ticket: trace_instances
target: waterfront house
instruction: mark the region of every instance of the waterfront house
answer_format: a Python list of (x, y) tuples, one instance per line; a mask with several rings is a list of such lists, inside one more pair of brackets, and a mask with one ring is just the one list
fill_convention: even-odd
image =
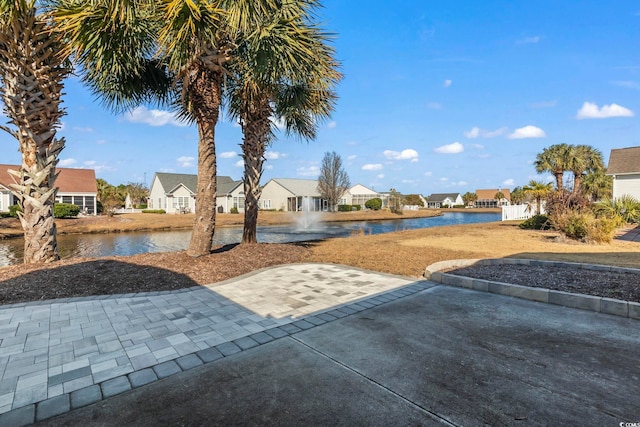
[[(54, 184), (58, 189), (55, 199), (56, 203), (66, 203), (78, 205), (82, 213), (94, 215), (97, 211), (97, 188), (95, 171), (92, 169), (55, 168), (59, 174)], [(14, 183), (14, 177), (8, 173), (8, 169), (18, 171), (21, 167), (18, 165), (0, 165), (0, 212), (8, 212), (9, 206), (17, 204), (17, 200), (11, 192), (10, 184)]]
[(356, 184), (346, 191), (343, 197), (343, 204), (342, 202), (339, 204), (360, 205), (364, 210), (366, 202), (372, 199), (376, 198), (380, 198), (382, 201), (382, 206), (387, 208), (388, 204), (388, 194), (379, 193), (372, 189), (360, 184)]
[(640, 201), (640, 146), (617, 149), (612, 149), (610, 155), (606, 174), (613, 177), (613, 198), (616, 199), (626, 195), (633, 197)]
[(464, 203), (460, 193), (436, 193), (430, 195), (426, 200), (425, 207), (429, 208), (433, 208), (452, 207), (458, 205), (463, 205)]
[[(194, 213), (196, 209), (197, 175), (191, 174), (161, 173), (157, 172), (154, 176), (150, 190), (148, 202), (148, 209), (162, 209), (169, 213)], [(234, 205), (241, 212), (244, 208), (244, 197), (242, 181), (234, 181), (228, 176), (218, 176), (216, 180), (217, 188), (216, 204), (219, 213), (228, 213)]]
[(275, 178), (268, 181), (263, 187), (259, 207), (262, 209), (272, 209), (286, 211), (326, 211), (328, 208), (328, 201), (322, 198), (318, 190), (318, 180), (283, 178)]
[[(474, 203), (474, 207), (479, 208), (493, 208), (510, 205), (510, 189), (501, 189), (484, 189), (476, 190), (477, 199)], [(504, 197), (499, 200), (495, 199), (498, 193), (502, 193)]]

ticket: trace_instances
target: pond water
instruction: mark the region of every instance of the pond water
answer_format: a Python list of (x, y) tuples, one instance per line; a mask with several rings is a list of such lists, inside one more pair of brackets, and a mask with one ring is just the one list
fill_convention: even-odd
[[(258, 241), (266, 243), (281, 243), (314, 240), (326, 238), (347, 236), (353, 233), (378, 234), (397, 231), (451, 225), (499, 221), (502, 217), (497, 213), (459, 213), (446, 213), (438, 217), (404, 219), (381, 221), (371, 221), (332, 223), (319, 223), (312, 221), (302, 221), (295, 225), (257, 227)], [(188, 247), (191, 231), (182, 231), (135, 232), (119, 233), (72, 235), (58, 235), (58, 243), (61, 257), (68, 258), (77, 256), (96, 257), (116, 255), (123, 256), (152, 252), (167, 252), (183, 250)], [(0, 266), (22, 263), (23, 243), (22, 239), (0, 240)], [(216, 244), (227, 244), (240, 243), (242, 236), (242, 227), (216, 228), (215, 239)]]

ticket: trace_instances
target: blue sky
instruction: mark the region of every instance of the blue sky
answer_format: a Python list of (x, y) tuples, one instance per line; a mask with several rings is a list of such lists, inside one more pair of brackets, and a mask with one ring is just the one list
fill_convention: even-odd
[[(263, 183), (272, 178), (317, 178), (323, 154), (332, 150), (341, 155), (352, 184), (359, 183), (382, 192), (394, 188), (406, 194), (474, 191), (483, 188), (513, 188), (532, 179), (547, 180), (551, 177), (536, 174), (531, 162), (544, 148), (556, 143), (589, 144), (601, 150), (607, 162), (611, 149), (640, 145), (640, 4), (636, 1), (443, 1), (407, 0), (402, 2), (325, 0), (320, 15), (325, 28), (336, 33), (335, 46), (345, 76), (337, 91), (340, 98), (332, 118), (320, 126), (317, 140), (307, 143), (280, 134), (268, 151)], [(68, 79), (64, 104), (67, 110), (60, 133), (67, 140), (58, 166), (92, 168), (109, 183), (150, 182), (155, 172), (196, 173), (197, 129), (177, 122), (171, 113), (145, 105), (126, 115), (114, 115), (85, 89), (76, 77)], [(225, 117), (215, 129), (219, 174), (241, 179), (240, 128)], [(4, 132), (0, 133), (1, 163), (20, 163), (17, 142)]]

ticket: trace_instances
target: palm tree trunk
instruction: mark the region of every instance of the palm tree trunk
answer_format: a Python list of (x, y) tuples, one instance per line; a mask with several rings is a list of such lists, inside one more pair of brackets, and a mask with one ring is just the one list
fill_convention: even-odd
[(243, 126), (244, 137), (242, 147), (244, 163), (244, 182), (245, 204), (243, 232), (242, 244), (246, 244), (257, 243), (257, 225), (259, 210), (259, 201), (261, 194), (260, 180), (263, 172), (264, 157), (268, 138), (270, 130), (270, 123), (269, 118), (271, 114), (271, 110), (269, 106), (268, 99), (265, 98), (258, 107), (257, 114), (252, 114), (248, 113), (244, 115)]
[(556, 185), (558, 191), (559, 189), (559, 191), (563, 189), (563, 176), (564, 172), (560, 173), (555, 173)]
[(216, 220), (216, 197), (217, 193), (216, 182), (217, 171), (215, 147), (215, 125), (217, 121), (217, 116), (215, 121), (211, 120), (198, 125), (199, 138), (198, 147), (198, 166), (195, 217), (190, 243), (186, 253), (193, 257), (207, 255), (211, 252)]
[(582, 178), (582, 174), (574, 174), (574, 184), (572, 193), (576, 195), (579, 191), (581, 184)]

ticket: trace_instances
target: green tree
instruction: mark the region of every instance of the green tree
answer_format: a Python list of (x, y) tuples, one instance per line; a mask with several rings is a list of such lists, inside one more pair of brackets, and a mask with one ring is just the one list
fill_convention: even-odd
[(573, 174), (574, 178), (573, 193), (578, 193), (581, 189), (581, 184), (584, 173), (592, 173), (604, 170), (604, 163), (602, 153), (594, 147), (587, 145), (575, 145), (577, 146), (572, 146), (569, 152), (568, 168)]
[(544, 183), (540, 181), (531, 180), (528, 184), (523, 187), (523, 193), (530, 197), (536, 201), (536, 215), (539, 215), (541, 212), (541, 205), (542, 201), (552, 190), (552, 183)]
[(420, 195), (416, 194), (409, 194), (411, 195), (406, 195), (404, 198), (404, 204), (407, 205), (416, 205), (422, 207), (424, 207), (424, 203), (421, 198)]
[(65, 144), (64, 138), (56, 138), (56, 131), (60, 124), (60, 119), (66, 112), (61, 108), (64, 78), (71, 72), (70, 63), (62, 48), (63, 42), (51, 29), (51, 20), (47, 11), (39, 11), (37, 0), (0, 0), (0, 96), (4, 104), (3, 112), (15, 128), (0, 126), (4, 130), (17, 139), (22, 157), (20, 171), (9, 171), (15, 177), (16, 183), (12, 185), (12, 191), (19, 201), (20, 209), (19, 217), (24, 233), (24, 263), (46, 263), (59, 259), (54, 214), (56, 167), (59, 155)]
[(403, 207), (402, 202), (403, 198), (401, 194), (393, 188), (391, 188), (389, 193), (389, 197), (388, 202), (389, 208), (392, 213), (400, 214), (404, 213), (402, 211)]
[(494, 196), (495, 201), (496, 199), (496, 206), (502, 206), (502, 200), (505, 199), (505, 196), (503, 192), (499, 191), (498, 190)]
[(237, 41), (239, 54), (236, 61), (232, 62), (227, 83), (230, 115), (241, 123), (243, 133), (242, 154), (244, 162), (244, 184), (245, 202), (243, 236), (242, 243), (255, 243), (257, 239), (258, 202), (261, 195), (260, 179), (262, 175), (265, 151), (274, 138), (276, 123), (282, 123), (287, 134), (292, 134), (307, 140), (315, 139), (317, 125), (328, 116), (333, 109), (336, 96), (333, 89), (340, 77), (334, 57), (334, 50), (328, 44), (328, 36), (319, 30), (313, 22), (313, 10), (315, 2), (294, 0), (266, 15), (261, 16), (251, 25), (255, 27), (251, 37), (246, 37)]
[(462, 196), (463, 201), (466, 206), (474, 205), (473, 204), (477, 199), (478, 198), (476, 193), (469, 192), (465, 192)]
[(518, 186), (514, 188), (511, 192), (510, 197), (512, 203), (518, 205), (525, 201), (526, 199), (526, 195), (523, 189), (523, 188)]
[(196, 197), (197, 212), (187, 253), (193, 257), (209, 254), (212, 249), (216, 215), (216, 174), (215, 130), (222, 101), (222, 86), (230, 64), (238, 55), (236, 41), (252, 33), (256, 16), (267, 16), (280, 3), (274, 0), (215, 0), (207, 1), (169, 0), (160, 3), (150, 0), (53, 0), (56, 4), (56, 18), (83, 72), (83, 78), (94, 92), (114, 109), (122, 111), (149, 101), (174, 108), (181, 118), (196, 124), (198, 131), (198, 171)]
[(538, 173), (542, 173), (549, 172), (554, 175), (556, 182), (556, 187), (559, 191), (563, 189), (563, 178), (564, 172), (570, 169), (570, 162), (572, 146), (565, 144), (556, 144), (544, 149), (541, 153), (538, 154), (534, 163), (535, 168)]
[(341, 157), (335, 152), (326, 152), (323, 158), (318, 181), (318, 191), (322, 198), (326, 199), (332, 212), (336, 210), (336, 207), (341, 197), (350, 186), (350, 181), (347, 173), (343, 166)]
[(126, 194), (128, 194), (133, 205), (134, 206), (140, 206), (144, 202), (145, 202), (149, 194), (149, 190), (144, 183), (131, 183), (131, 182), (126, 185)]
[(382, 200), (379, 198), (372, 198), (374, 199), (367, 200), (365, 203), (365, 208), (373, 210), (380, 210), (382, 206)]
[(606, 175), (604, 170), (598, 170), (596, 171), (589, 172), (582, 178), (581, 188), (584, 193), (589, 197), (591, 201), (597, 201), (603, 199), (612, 197), (613, 177)]

